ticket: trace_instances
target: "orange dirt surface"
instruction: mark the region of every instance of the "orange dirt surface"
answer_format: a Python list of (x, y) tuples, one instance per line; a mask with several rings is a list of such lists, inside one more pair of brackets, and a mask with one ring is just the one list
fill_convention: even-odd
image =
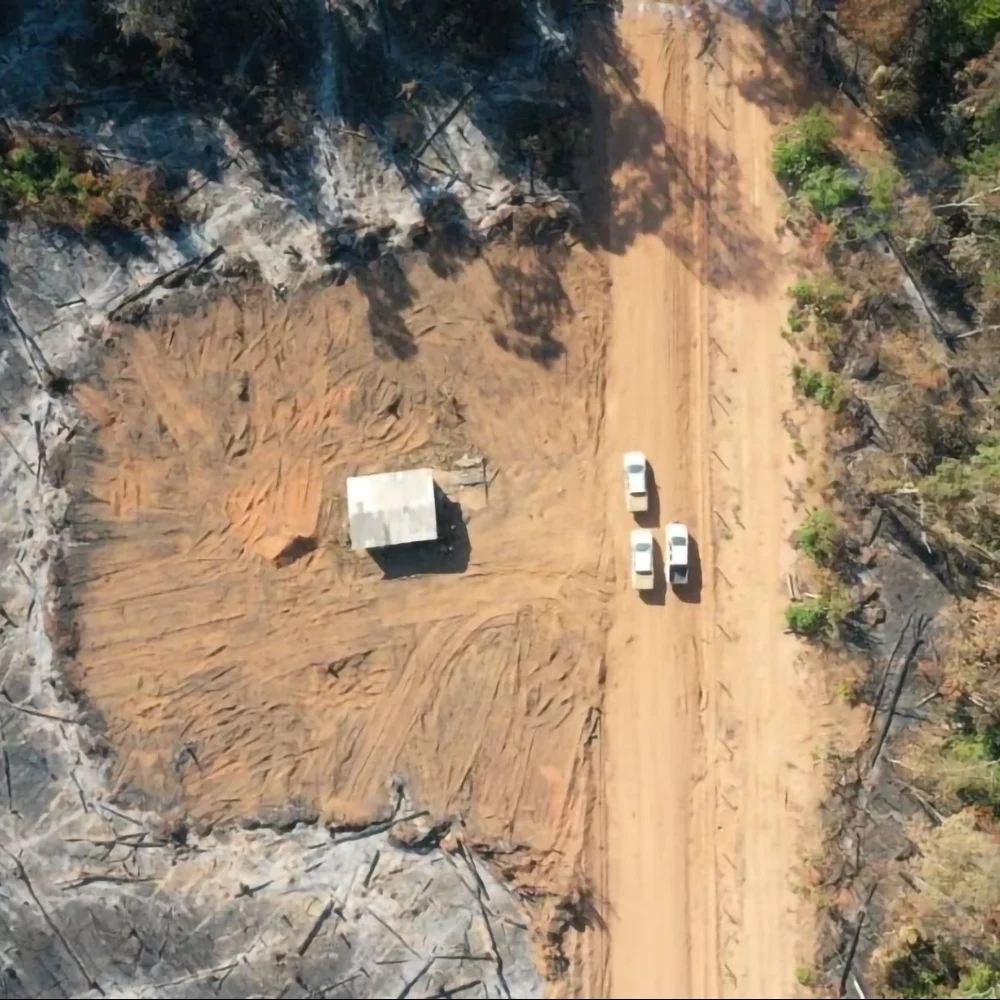
[[(441, 261), (382, 262), (364, 277), (285, 304), (260, 297), (116, 331), (98, 379), (77, 392), (96, 429), (71, 458), (78, 543), (67, 561), (79, 638), (71, 676), (105, 721), (115, 751), (114, 781), (210, 823), (282, 811), (291, 800), (336, 822), (361, 822), (385, 813), (393, 779), (402, 779), (413, 802), (440, 817), (462, 816), (470, 840), (558, 852), (565, 870), (579, 847), (588, 790), (585, 760), (596, 723), (610, 567), (604, 542), (603, 476), (595, 461), (603, 393), (606, 275), (583, 249), (528, 250), (500, 244), (442, 277)], [(351, 474), (429, 465), (442, 471), (437, 480), (463, 508), (467, 522), (450, 553), (415, 577), (399, 578), (347, 544), (344, 479)], [(486, 458), (488, 487), (459, 488), (446, 473), (465, 453)]]
[[(784, 200), (769, 167), (775, 127), (801, 107), (796, 81), (782, 71), (782, 52), (755, 24), (703, 8), (697, 18), (672, 5), (625, 1), (618, 48), (603, 46), (596, 55), (607, 106), (601, 134), (611, 184), (608, 238), (612, 301), (605, 435), (609, 531), (623, 541), (632, 523), (618, 494), (615, 472), (621, 451), (644, 449), (657, 483), (657, 500), (647, 520), (663, 549), (663, 528), (672, 519), (687, 523), (697, 554), (689, 586), (643, 599), (627, 588), (627, 546), (616, 545), (618, 587), (609, 637), (603, 749), (607, 823), (602, 890), (607, 912), (609, 956), (606, 980), (594, 989), (615, 998), (787, 997), (799, 995), (794, 973), (810, 934), (810, 915), (794, 888), (794, 873), (804, 852), (823, 785), (811, 752), (818, 738), (817, 682), (809, 678), (799, 642), (784, 632), (785, 578), (796, 557), (788, 539), (801, 518), (794, 501), (809, 472), (795, 455), (782, 416), (796, 407), (790, 374), (795, 352), (781, 337), (798, 250), (792, 238), (777, 236)], [(705, 34), (705, 16), (715, 18), (714, 34)]]

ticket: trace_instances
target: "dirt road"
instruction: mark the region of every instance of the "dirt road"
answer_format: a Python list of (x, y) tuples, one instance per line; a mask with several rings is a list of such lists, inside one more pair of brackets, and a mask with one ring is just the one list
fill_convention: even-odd
[[(793, 558), (787, 539), (797, 519), (792, 495), (805, 478), (805, 464), (795, 459), (782, 415), (792, 409), (791, 349), (780, 337), (793, 271), (775, 233), (782, 201), (768, 167), (774, 123), (791, 108), (791, 92), (755, 27), (721, 16), (711, 43), (704, 24), (671, 6), (632, 2), (619, 22), (620, 49), (605, 46), (605, 142), (612, 187), (608, 241), (612, 283), (612, 325), (605, 428), (610, 530), (618, 540), (618, 591), (609, 643), (605, 775), (607, 880), (611, 997), (794, 996), (800, 914), (790, 875), (801, 855), (801, 816), (808, 815), (819, 786), (810, 770), (808, 707), (795, 641), (783, 635), (784, 576)], [(632, 522), (623, 507), (620, 454), (631, 447), (645, 450), (655, 475), (657, 496), (648, 520), (663, 545), (663, 526), (672, 519), (686, 521), (699, 553), (689, 587), (644, 601), (628, 589), (627, 534)]]

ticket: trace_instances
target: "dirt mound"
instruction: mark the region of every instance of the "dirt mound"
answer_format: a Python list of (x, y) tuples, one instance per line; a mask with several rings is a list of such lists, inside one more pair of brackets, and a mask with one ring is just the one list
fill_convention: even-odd
[[(288, 303), (222, 301), (197, 316), (163, 318), (146, 329), (119, 329), (96, 382), (76, 391), (95, 428), (69, 462), (78, 544), (66, 565), (80, 643), (68, 672), (103, 717), (116, 754), (115, 783), (209, 823), (281, 811), (290, 800), (332, 822), (357, 822), (379, 814), (393, 779), (436, 816), (462, 816), (472, 840), (526, 844), (539, 851), (572, 848), (580, 832), (584, 783), (580, 770), (599, 685), (609, 567), (603, 553), (603, 496), (595, 463), (603, 376), (605, 277), (584, 250), (527, 250), (494, 245), (457, 273), (441, 278), (426, 259), (381, 262), (349, 282)], [(438, 478), (462, 510), (467, 542), (464, 567), (444, 560), (407, 579), (388, 578), (370, 557), (348, 548), (344, 504), (347, 475), (427, 465), (449, 471), (467, 453), (486, 457), (488, 485), (462, 486), (463, 474)]]

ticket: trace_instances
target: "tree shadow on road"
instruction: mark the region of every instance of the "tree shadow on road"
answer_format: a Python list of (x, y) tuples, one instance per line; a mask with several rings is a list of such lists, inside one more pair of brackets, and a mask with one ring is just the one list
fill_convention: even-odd
[[(578, 168), (585, 178), (584, 197), (586, 235), (593, 243), (615, 254), (624, 253), (640, 233), (658, 233), (673, 207), (671, 178), (663, 162), (666, 134), (663, 119), (658, 109), (640, 97), (638, 67), (624, 48), (616, 24), (594, 21), (587, 28), (585, 39), (587, 81), (590, 91), (591, 115), (591, 147), (586, 161)], [(626, 131), (630, 137), (630, 147), (612, 143), (613, 134)]]
[(742, 198), (743, 172), (733, 152), (699, 131), (693, 135), (665, 121), (661, 109), (640, 95), (638, 66), (613, 25), (594, 24), (589, 31), (587, 49), (593, 120), (588, 179), (584, 187), (584, 231), (589, 243), (619, 256), (641, 237), (650, 235), (661, 240), (689, 272), (714, 287), (762, 295), (774, 278), (776, 250), (742, 220), (750, 213)]
[(750, 10), (742, 20), (751, 27), (751, 39), (736, 44), (730, 37), (727, 42), (746, 65), (754, 67), (749, 73), (736, 76), (718, 60), (713, 71), (725, 74), (728, 84), (734, 87), (743, 99), (764, 108), (772, 125), (786, 122), (798, 110), (804, 110), (818, 100), (828, 100), (833, 94), (832, 89), (809, 76), (801, 62), (801, 51), (786, 41), (774, 24), (756, 10)]
[(348, 266), (368, 304), (368, 326), (377, 351), (405, 361), (417, 354), (418, 346), (404, 314), (416, 305), (418, 294), (407, 274), (408, 265), (418, 258), (426, 262), (437, 278), (456, 279), (475, 258), (482, 257), (495, 283), (501, 312), (492, 325), (491, 334), (495, 343), (505, 351), (548, 367), (567, 352), (557, 335), (558, 328), (573, 315), (573, 308), (562, 278), (571, 250), (559, 227), (522, 243), (520, 238), (510, 237), (515, 246), (501, 258), (482, 253), (483, 247), (472, 235), (463, 207), (457, 199), (447, 198), (427, 204), (423, 227), (413, 238), (413, 252), (400, 252), (389, 247), (363, 246), (341, 249), (339, 259)]
[[(580, 237), (585, 245), (620, 256), (641, 237), (657, 238), (696, 279), (712, 287), (757, 296), (768, 295), (778, 273), (777, 248), (769, 235), (755, 230), (753, 209), (746, 203), (748, 185), (726, 132), (735, 125), (716, 114), (717, 127), (700, 121), (675, 126), (665, 121), (659, 102), (647, 99), (640, 91), (639, 66), (620, 36), (616, 22), (602, 11), (588, 16), (584, 31), (585, 73), (578, 85), (588, 87), (589, 149), (577, 164), (582, 197), (582, 222), (569, 234), (529, 240), (543, 249), (492, 267), (507, 321), (491, 330), (495, 342), (504, 350), (550, 368), (566, 351), (555, 333), (572, 308), (560, 277), (569, 242)], [(371, 332), (377, 343), (397, 358), (410, 358), (418, 348), (401, 315), (415, 300), (401, 263), (381, 259), (356, 270), (359, 286), (369, 301)], [(754, 67), (747, 79), (727, 79), (744, 97), (777, 111), (782, 102), (802, 100), (804, 84), (783, 66), (789, 59), (776, 34), (752, 14), (753, 36), (726, 36), (725, 44), (755, 48), (739, 60)], [(479, 252), (482, 241), (473, 232), (460, 199), (444, 193), (426, 201), (423, 232), (414, 237), (412, 246), (425, 253), (434, 272), (445, 279), (455, 277)], [(693, 76), (692, 86), (701, 86), (700, 73), (725, 75), (729, 72), (714, 51), (706, 51), (699, 65), (682, 67)], [(517, 202), (517, 221), (529, 208)]]
[(470, 233), (471, 225), (463, 205), (453, 194), (446, 194), (422, 205), (422, 214), (425, 228), (413, 241), (414, 248), (424, 253), (431, 269), (440, 278), (455, 278), (478, 253), (478, 246)]

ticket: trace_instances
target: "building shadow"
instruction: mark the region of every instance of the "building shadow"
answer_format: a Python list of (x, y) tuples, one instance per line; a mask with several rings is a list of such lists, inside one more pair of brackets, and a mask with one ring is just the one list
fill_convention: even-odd
[(653, 544), (653, 561), (654, 585), (652, 589), (638, 592), (641, 599), (645, 604), (653, 606), (664, 606), (666, 602), (667, 590), (667, 583), (665, 573), (664, 554), (659, 540), (654, 537)]
[(694, 536), (689, 533), (689, 571), (687, 583), (673, 588), (675, 594), (680, 601), (684, 603), (696, 604), (700, 603), (703, 583), (702, 574), (702, 563), (700, 557), (698, 542)]
[(452, 574), (464, 572), (468, 567), (471, 554), (471, 544), (461, 505), (451, 499), (435, 483), (435, 499), (437, 515), (438, 538), (432, 541), (412, 543), (368, 550), (370, 556), (383, 573), (385, 579), (395, 579), (432, 574)]

